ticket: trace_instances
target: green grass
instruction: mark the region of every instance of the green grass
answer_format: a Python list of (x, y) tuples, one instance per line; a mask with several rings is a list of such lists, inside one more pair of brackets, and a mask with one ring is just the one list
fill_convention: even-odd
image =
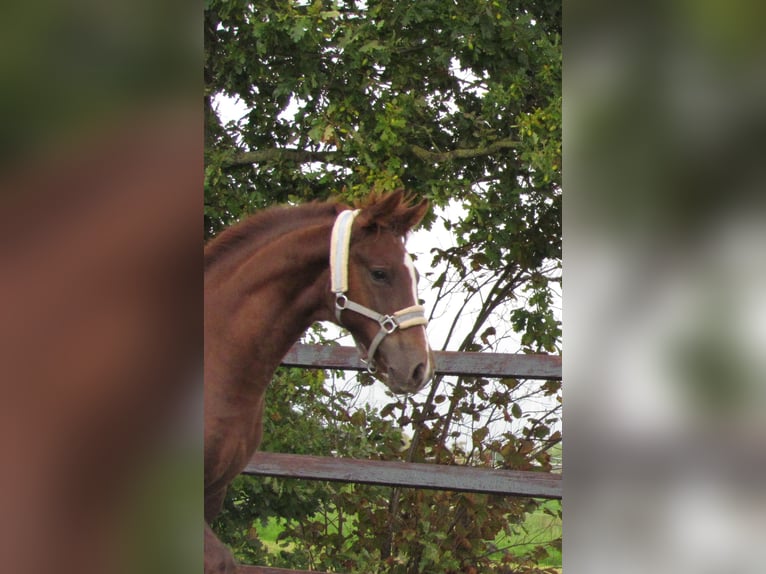
[[(560, 501), (550, 500), (542, 504), (538, 510), (528, 516), (519, 532), (514, 534), (500, 533), (494, 543), (501, 549), (507, 548), (515, 554), (519, 555), (529, 551), (537, 545), (556, 539), (561, 536), (562, 530), (561, 519), (545, 512), (546, 508), (555, 514), (560, 508)], [(541, 566), (561, 566), (561, 551), (548, 545), (549, 558), (541, 562)]]
[[(499, 559), (505, 552), (510, 552), (517, 556), (529, 551), (535, 546), (560, 537), (562, 525), (560, 519), (545, 512), (546, 508), (555, 514), (560, 507), (560, 501), (550, 500), (542, 504), (538, 510), (528, 516), (519, 533), (510, 534), (502, 532), (496, 538), (494, 542), (499, 551), (494, 555)], [(284, 542), (277, 542), (277, 538), (284, 528), (280, 520), (272, 517), (265, 526), (258, 524), (257, 529), (260, 540), (269, 551), (275, 553), (285, 549)], [(548, 545), (548, 557), (541, 561), (539, 566), (561, 568), (562, 562), (561, 551)], [(347, 516), (344, 528), (354, 520)], [(291, 549), (292, 544), (286, 546)]]
[(284, 529), (278, 518), (270, 518), (265, 526), (259, 523), (256, 528), (260, 540), (268, 550), (271, 553), (275, 553), (282, 549), (277, 541), (277, 538)]

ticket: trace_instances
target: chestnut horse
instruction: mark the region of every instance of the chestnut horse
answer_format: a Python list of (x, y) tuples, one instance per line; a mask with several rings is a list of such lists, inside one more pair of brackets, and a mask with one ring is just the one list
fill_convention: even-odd
[(236, 571), (236, 566), (230, 553), (210, 530), (209, 524), (220, 511), (228, 484), (245, 466), (261, 441), (264, 397), (273, 373), (286, 353), (313, 322), (330, 321), (349, 329), (370, 371), (395, 393), (415, 393), (422, 389), (433, 374), (433, 356), (426, 337), (424, 309), (418, 305), (415, 270), (404, 245), (406, 234), (422, 219), (428, 207), (427, 200), (413, 205), (398, 191), (385, 196), (372, 195), (356, 211), (337, 202), (312, 203), (294, 207), (278, 207), (263, 211), (223, 232), (205, 247), (205, 398), (205, 573)]

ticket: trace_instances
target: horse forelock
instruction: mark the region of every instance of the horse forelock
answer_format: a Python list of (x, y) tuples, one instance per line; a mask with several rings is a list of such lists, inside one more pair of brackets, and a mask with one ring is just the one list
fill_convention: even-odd
[(401, 188), (391, 193), (385, 194), (373, 192), (360, 202), (356, 203), (355, 207), (361, 209), (364, 215), (362, 219), (364, 227), (374, 227), (384, 230), (388, 230), (399, 236), (405, 237), (422, 218), (427, 208), (427, 202), (423, 201), (419, 202), (415, 196), (406, 195)]

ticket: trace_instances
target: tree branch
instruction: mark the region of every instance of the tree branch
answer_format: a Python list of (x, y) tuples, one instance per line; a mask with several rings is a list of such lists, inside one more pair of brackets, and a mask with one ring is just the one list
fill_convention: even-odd
[(225, 167), (233, 167), (261, 163), (280, 161), (290, 161), (298, 163), (310, 163), (314, 162), (344, 165), (349, 162), (342, 154), (332, 151), (314, 151), (285, 148), (268, 148), (240, 153), (229, 160), (225, 162)]
[[(233, 167), (277, 161), (290, 161), (298, 163), (310, 163), (314, 162), (341, 165), (346, 165), (350, 164), (350, 159), (338, 151), (313, 151), (290, 148), (267, 148), (246, 152), (242, 152), (224, 163), (224, 167)], [(460, 159), (469, 159), (493, 154), (501, 150), (517, 147), (518, 142), (514, 140), (499, 140), (485, 147), (471, 148), (460, 148), (449, 151), (439, 152), (430, 151), (416, 145), (409, 145), (409, 152), (422, 161), (434, 163), (440, 163)]]
[(517, 147), (520, 143), (515, 140), (499, 140), (485, 147), (473, 148), (460, 148), (449, 151), (441, 152), (432, 152), (415, 145), (410, 145), (410, 150), (415, 156), (424, 161), (436, 163), (451, 161), (457, 159), (469, 159), (481, 156), (491, 155), (503, 149), (508, 149)]

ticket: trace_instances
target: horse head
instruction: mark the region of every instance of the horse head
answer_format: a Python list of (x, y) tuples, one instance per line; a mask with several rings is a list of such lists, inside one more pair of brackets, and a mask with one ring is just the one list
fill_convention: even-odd
[(372, 196), (360, 209), (340, 211), (333, 232), (331, 256), (332, 289), (334, 296), (335, 315), (338, 322), (352, 334), (370, 371), (396, 393), (415, 393), (422, 389), (434, 373), (433, 354), (426, 335), (426, 321), (423, 308), (419, 305), (417, 293), (417, 275), (411, 259), (405, 248), (406, 234), (420, 222), (428, 208), (427, 199), (413, 205), (404, 196), (402, 190), (382, 197)]

